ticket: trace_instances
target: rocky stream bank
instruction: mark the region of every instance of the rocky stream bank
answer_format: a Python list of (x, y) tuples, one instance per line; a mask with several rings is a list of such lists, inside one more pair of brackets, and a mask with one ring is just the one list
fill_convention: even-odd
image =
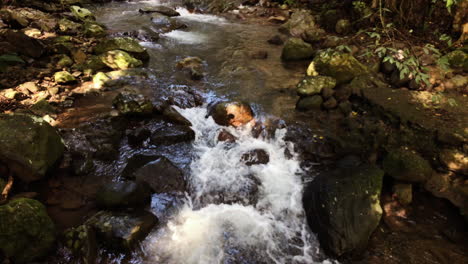
[[(382, 61), (378, 56), (367, 56), (364, 48), (372, 38), (356, 31), (350, 17), (333, 10), (294, 9), (268, 1), (239, 7), (238, 3), (191, 1), (184, 3), (190, 11), (222, 12), (224, 18), (238, 23), (267, 25), (279, 30), (260, 42), (273, 48), (267, 50), (246, 50), (233, 54), (231, 74), (249, 79), (247, 66), (233, 64), (242, 55), (253, 61), (265, 62), (261, 71), (275, 73), (275, 67), (291, 69), (291, 82), (284, 81), (279, 89), (267, 93), (296, 102), (280, 109), (296, 108), (276, 118), (264, 118), (257, 105), (221, 96), (214, 99), (209, 88), (209, 62), (202, 57), (184, 56), (170, 62), (177, 85), (161, 85), (162, 73), (150, 66), (155, 52), (144, 43), (156, 43), (169, 32), (190, 32), (190, 25), (177, 18), (182, 10), (173, 8), (180, 3), (134, 7), (139, 16), (151, 22), (152, 27), (125, 31), (109, 29), (91, 12), (97, 8), (80, 1), (19, 1), (0, 10), (0, 189), (2, 193), (0, 209), (0, 260), (6, 263), (139, 263), (182, 263), (177, 256), (153, 258), (140, 246), (170, 223), (192, 195), (195, 209), (205, 212), (205, 205), (259, 206), (263, 210), (275, 210), (265, 205), (263, 196), (269, 186), (256, 169), (278, 162), (276, 154), (254, 140), (272, 143), (286, 127), (285, 141), (293, 143), (294, 147), (283, 146), (279, 165), (299, 161), (302, 203), (298, 215), (308, 221), (307, 235), (288, 238), (292, 246), (280, 250), (283, 263), (308, 263), (333, 259), (346, 263), (467, 263), (468, 167), (467, 56), (466, 45), (441, 55), (426, 53), (422, 47), (416, 47), (423, 62), (431, 69), (430, 84), (424, 84), (400, 73), (396, 66)], [(233, 163), (249, 168), (243, 188), (199, 191), (194, 178), (195, 143), (203, 136), (197, 119), (190, 119), (184, 109), (207, 107), (206, 118), (211, 117), (218, 128), (210, 143), (221, 145), (228, 151), (245, 140), (244, 129), (255, 144), (249, 149), (243, 149)], [(226, 249), (224, 260), (230, 263), (271, 263), (245, 248), (240, 254)], [(321, 248), (312, 256), (297, 251), (312, 241), (310, 230), (317, 236)], [(438, 57), (445, 57), (450, 68), (441, 68), (436, 62)], [(236, 249), (227, 238), (223, 245)], [(410, 44), (398, 43), (401, 50)], [(280, 217), (282, 221), (297, 221), (293, 219)], [(188, 258), (186, 263), (198, 263)], [(272, 59), (282, 63), (271, 64)]]

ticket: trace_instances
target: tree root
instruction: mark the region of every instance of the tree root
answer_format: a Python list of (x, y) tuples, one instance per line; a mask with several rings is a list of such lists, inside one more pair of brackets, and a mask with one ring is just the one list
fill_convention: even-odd
[(2, 204), (6, 202), (8, 198), (8, 196), (12, 188), (14, 181), (14, 179), (12, 174), (11, 171), (8, 177), (8, 181), (3, 190), (0, 197), (0, 204)]

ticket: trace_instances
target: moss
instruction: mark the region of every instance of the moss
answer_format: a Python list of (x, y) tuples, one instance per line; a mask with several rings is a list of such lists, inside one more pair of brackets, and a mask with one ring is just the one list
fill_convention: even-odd
[(403, 148), (391, 151), (390, 151), (383, 161), (383, 168), (386, 173), (392, 177), (399, 180), (410, 182), (424, 182), (430, 177), (432, 173), (432, 169), (428, 161), (423, 158), (417, 153), (406, 148)]
[(314, 75), (318, 74), (323, 75), (330, 76), (336, 79), (338, 84), (346, 83), (349, 82), (356, 77), (365, 74), (369, 72), (366, 66), (365, 66), (355, 59), (352, 55), (347, 53), (333, 52), (323, 52), (314, 58), (312, 64), (314, 65), (309, 66), (308, 73), (310, 75)]
[(323, 89), (333, 89), (336, 85), (336, 81), (334, 78), (326, 76), (314, 76), (310, 77), (311, 76), (307, 77), (303, 80), (297, 85), (297, 92), (299, 96), (309, 96), (317, 94), (320, 94)]
[(15, 263), (27, 263), (41, 257), (45, 256), (54, 244), (55, 238), (55, 228), (53, 222), (47, 214), (44, 206), (38, 201), (26, 198), (21, 198), (9, 202), (9, 203), (0, 207), (0, 248), (6, 256), (13, 259)]
[(301, 39), (299, 38), (291, 38), (286, 41), (286, 42), (283, 48), (281, 56), (282, 59), (287, 61), (308, 59), (312, 57), (314, 53), (314, 50), (312, 46)]
[(143, 64), (142, 61), (135, 58), (131, 56), (131, 55), (124, 51), (118, 50), (111, 50), (113, 51), (108, 51), (100, 56), (101, 61), (106, 65), (111, 68), (117, 70), (125, 70), (127, 69), (141, 66)]
[(68, 72), (66, 71), (59, 71), (61, 72), (57, 72), (54, 74), (54, 78), (55, 82), (59, 83), (60, 84), (64, 84), (74, 82), (76, 81), (75, 77)]

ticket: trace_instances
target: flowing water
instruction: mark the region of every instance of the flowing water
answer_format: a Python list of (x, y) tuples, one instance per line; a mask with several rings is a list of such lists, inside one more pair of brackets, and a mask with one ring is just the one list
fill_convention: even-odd
[[(175, 206), (175, 210), (164, 217), (160, 217), (164, 207), (165, 196), (161, 193), (153, 198), (152, 211), (163, 220), (161, 225), (150, 234), (142, 244), (141, 253), (133, 255), (132, 263), (196, 264), (228, 263), (333, 263), (321, 256), (317, 240), (308, 228), (302, 206), (303, 173), (300, 163), (291, 143), (284, 140), (286, 129), (277, 129), (273, 136), (256, 138), (252, 136), (252, 127), (247, 126), (241, 129), (225, 128), (239, 139), (234, 143), (218, 142), (217, 135), (222, 128), (210, 118), (206, 118), (207, 107), (179, 109), (182, 115), (192, 122), (196, 137), (189, 155), (191, 160), (188, 170), (189, 193)], [(140, 14), (137, 9), (162, 4), (158, 1), (137, 1), (133, 2), (115, 2), (92, 8), (100, 22), (106, 25), (112, 34), (134, 31), (148, 37), (141, 42), (148, 49), (151, 59), (146, 69), (155, 75), (150, 80), (151, 84), (142, 89), (145, 94), (155, 94), (157, 87), (194, 87), (203, 93), (207, 103), (225, 98), (250, 101), (253, 106), (259, 120), (271, 115), (287, 118), (286, 113), (293, 112), (295, 96), (288, 91), (303, 74), (300, 65), (282, 65), (280, 58), (280, 47), (269, 45), (266, 40), (277, 34), (277, 27), (269, 24), (245, 23), (213, 15), (192, 14), (179, 6), (180, 17), (175, 17), (188, 28), (162, 33), (157, 41), (151, 41), (151, 36), (156, 34), (159, 30), (155, 22), (150, 19), (150, 15)], [(194, 82), (173, 67), (177, 61), (188, 56), (199, 56), (204, 62), (205, 77), (200, 81)], [(262, 148), (269, 156), (269, 163), (248, 166), (240, 160), (243, 153)], [(266, 51), (269, 55), (267, 59), (261, 60), (252, 59), (251, 53)], [(117, 257), (113, 262), (120, 262)]]

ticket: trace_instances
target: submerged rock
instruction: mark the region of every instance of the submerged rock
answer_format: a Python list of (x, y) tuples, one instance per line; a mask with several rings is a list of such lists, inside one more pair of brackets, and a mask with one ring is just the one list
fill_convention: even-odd
[(127, 115), (148, 115), (152, 114), (153, 110), (153, 106), (150, 100), (143, 95), (132, 91), (122, 91), (115, 97), (112, 103), (115, 108), (122, 114)]
[(265, 150), (261, 149), (254, 149), (242, 155), (241, 160), (243, 162), (248, 166), (256, 165), (261, 164), (266, 164), (268, 163), (270, 159), (269, 155)]
[(11, 201), (4, 205), (0, 206), (0, 250), (8, 258), (17, 263), (30, 263), (38, 258), (45, 257), (53, 247), (55, 240), (55, 228), (53, 222), (47, 214), (45, 206), (38, 201), (26, 198), (20, 198)]
[(198, 57), (187, 57), (182, 60), (177, 62), (176, 67), (178, 69), (185, 70), (186, 72), (187, 70), (190, 75), (191, 79), (195, 80), (199, 80), (204, 77), (203, 68), (203, 61)]
[(307, 71), (307, 74), (310, 76), (323, 75), (330, 76), (336, 79), (338, 84), (346, 83), (351, 81), (355, 77), (368, 73), (369, 71), (365, 66), (355, 59), (352, 55), (347, 53), (333, 52), (320, 52), (314, 59)]
[(353, 168), (339, 169), (319, 174), (307, 187), (304, 194), (303, 201), (309, 225), (313, 231), (317, 233), (321, 246), (325, 249), (327, 253), (335, 256), (339, 256), (357, 250), (361, 250), (365, 248), (370, 236), (379, 223), (382, 214), (382, 210), (379, 199), (381, 191), (384, 172), (375, 166), (371, 165), (363, 165)]
[(13, 171), (17, 177), (26, 182), (29, 182), (43, 178), (46, 173), (62, 155), (64, 150), (64, 145), (57, 131), (45, 121), (41, 118), (25, 114), (13, 114), (15, 115), (0, 114), (0, 147), (0, 160), (4, 161)]
[(217, 124), (225, 126), (231, 126), (238, 127), (244, 125), (248, 123), (254, 119), (254, 114), (249, 104), (242, 102), (222, 102), (224, 103), (219, 103), (214, 106), (211, 112), (211, 116)]
[(311, 58), (314, 54), (314, 50), (312, 46), (301, 39), (299, 38), (291, 38), (286, 41), (286, 42), (283, 48), (281, 56), (282, 59), (288, 61), (299, 60), (303, 60)]
[(149, 203), (151, 199), (149, 190), (146, 185), (129, 181), (125, 182), (114, 182), (108, 183), (102, 186), (98, 191), (96, 197), (96, 202), (98, 206), (110, 209), (114, 208), (123, 207), (129, 207), (131, 208), (136, 207), (143, 206)]
[(159, 222), (157, 217), (146, 211), (130, 213), (120, 212), (100, 211), (86, 221), (85, 225), (93, 227), (96, 232), (97, 240), (105, 244), (118, 249), (125, 249), (130, 250), (137, 246), (139, 242), (143, 240), (152, 229)]
[(410, 182), (424, 182), (431, 177), (432, 169), (428, 161), (423, 158), (417, 153), (413, 151), (406, 149), (399, 149), (390, 151), (383, 161), (382, 165), (385, 172), (392, 177), (399, 180)]
[(183, 192), (187, 189), (183, 172), (168, 159), (162, 156), (156, 156), (136, 155), (130, 158), (122, 174), (125, 177), (131, 179), (136, 179), (136, 181), (148, 185), (155, 193), (178, 192)]
[(336, 80), (334, 78), (326, 76), (309, 76), (305, 78), (305, 79), (298, 83), (296, 90), (299, 96), (303, 97), (308, 96), (319, 94), (325, 89), (329, 90), (335, 88), (336, 84)]

